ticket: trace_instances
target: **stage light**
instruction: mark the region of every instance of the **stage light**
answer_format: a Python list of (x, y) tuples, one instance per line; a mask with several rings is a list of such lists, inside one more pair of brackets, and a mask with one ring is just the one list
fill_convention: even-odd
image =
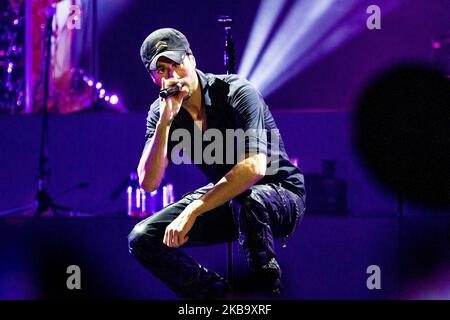
[(254, 72), (250, 75), (250, 81), (265, 95), (265, 91), (266, 87), (273, 83), (274, 75), (281, 75), (279, 69), (285, 65), (295, 63), (294, 59), (290, 57), (291, 51), (296, 50), (303, 39), (317, 31), (316, 29), (312, 30), (312, 27), (325, 13), (336, 0), (317, 0), (315, 1), (309, 0), (307, 1), (296, 1), (291, 9), (289, 14), (285, 19), (267, 48)]
[(102, 83), (101, 82), (97, 82), (96, 85), (96, 89), (98, 89), (102, 88)]
[(108, 95), (106, 96), (105, 96), (104, 100), (108, 102), (110, 100), (110, 96)]
[(286, 0), (275, 1), (269, 0), (262, 0), (255, 18), (253, 25), (245, 51), (239, 67), (239, 74), (247, 78), (259, 55), (277, 18), (279, 15), (281, 10), (286, 2)]
[[(251, 66), (255, 61), (244, 61), (239, 74), (246, 76), (264, 96), (268, 96), (314, 62), (328, 54), (342, 45), (354, 36), (365, 29), (368, 16), (366, 12), (367, 3), (363, 1), (342, 2), (335, 0), (303, 0), (294, 2), (289, 10), (289, 14), (284, 19), (272, 37), (253, 71), (248, 75)], [(380, 6), (382, 7), (384, 16), (400, 4), (401, 0), (381, 1)], [(246, 51), (244, 57), (251, 57), (256, 58), (257, 54), (252, 52), (256, 46), (248, 44)], [(261, 31), (255, 22), (250, 38), (255, 34), (267, 33), (265, 25)], [(265, 1), (262, 6), (267, 6)], [(259, 20), (259, 12), (256, 19)]]
[(358, 33), (359, 33), (360, 29), (351, 26), (347, 26), (337, 30), (330, 35), (329, 35), (318, 44), (311, 52), (300, 59), (298, 59), (296, 64), (295, 64), (289, 69), (289, 73), (286, 78), (282, 81), (274, 83), (264, 89), (265, 94), (269, 95), (278, 89), (282, 85), (300, 73), (319, 59), (325, 56), (337, 48), (350, 39)]
[[(330, 6), (328, 6), (326, 11), (322, 11), (320, 15), (316, 17), (310, 26), (309, 32), (302, 35), (298, 40), (296, 44), (286, 51), (286, 57), (282, 63), (278, 65), (276, 71), (284, 75), (281, 81), (273, 82), (269, 77), (270, 74), (262, 75), (263, 79), (260, 85), (260, 89), (265, 95), (269, 95), (302, 71), (313, 62), (313, 57), (317, 58), (322, 57), (327, 53), (341, 45), (344, 41), (348, 39), (358, 30), (365, 26), (365, 16), (359, 13), (364, 12), (363, 7), (358, 7), (357, 1), (352, 4), (347, 3), (345, 4), (337, 2)], [(360, 26), (349, 23), (353, 21), (351, 18), (353, 14), (360, 20), (361, 28)], [(329, 50), (324, 50), (324, 44), (330, 48)], [(274, 71), (269, 70), (266, 72), (276, 72)]]
[(88, 82), (87, 82), (90, 87), (94, 86), (93, 85), (93, 81), (92, 80), (88, 80)]
[[(289, 67), (289, 72), (284, 82), (278, 81), (280, 82), (273, 83), (265, 90), (265, 94), (269, 95), (277, 89), (284, 83), (288, 81), (293, 77), (298, 74), (317, 61), (338, 48), (358, 34), (366, 28), (366, 24), (367, 15), (361, 15), (361, 12), (365, 12), (366, 3), (360, 3), (350, 9), (345, 15), (337, 15), (336, 12), (332, 12), (334, 22), (329, 29), (334, 31), (328, 33), (318, 41), (316, 43), (314, 47), (310, 47), (308, 51), (300, 57), (297, 57), (295, 64)], [(382, 5), (384, 15), (388, 14), (400, 5), (401, 1), (397, 0), (392, 0)], [(282, 72), (287, 71), (286, 67)], [(331, 21), (331, 17), (326, 20)], [(342, 2), (338, 5), (342, 6)]]
[(118, 99), (117, 95), (112, 95), (110, 98), (110, 103), (114, 105), (118, 103), (119, 99)]

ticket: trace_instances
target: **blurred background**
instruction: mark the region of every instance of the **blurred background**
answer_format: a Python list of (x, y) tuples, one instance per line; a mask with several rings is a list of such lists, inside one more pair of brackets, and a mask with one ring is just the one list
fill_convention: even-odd
[[(146, 36), (157, 28), (172, 27), (186, 34), (201, 71), (224, 74), (225, 31), (217, 19), (225, 14), (231, 17), (237, 72), (251, 81), (264, 97), (278, 124), (290, 159), (304, 171), (307, 191), (307, 214), (285, 249), (277, 244), (287, 283), (287, 299), (450, 299), (450, 200), (448, 145), (450, 50), (450, 8), (447, 0), (380, 0), (375, 2), (362, 0), (199, 1), (89, 0), (1, 0), (0, 11), (0, 299), (88, 299), (92, 298), (173, 299), (173, 295), (128, 254), (126, 237), (136, 222), (207, 182), (195, 167), (170, 165), (160, 189), (150, 195), (139, 190), (135, 172), (143, 147), (147, 112), (158, 93), (140, 59), (139, 49)], [(225, 246), (188, 249), (202, 263), (224, 274), (226, 253)], [(71, 291), (65, 287), (67, 265), (78, 264), (83, 272), (83, 290)], [(366, 267), (375, 264), (382, 270), (382, 290), (368, 290)], [(234, 243), (236, 280), (245, 279), (245, 261)]]

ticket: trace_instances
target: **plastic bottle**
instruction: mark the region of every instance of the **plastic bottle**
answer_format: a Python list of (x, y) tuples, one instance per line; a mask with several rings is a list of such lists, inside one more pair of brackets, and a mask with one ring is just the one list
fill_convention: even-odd
[(165, 207), (170, 204), (174, 202), (174, 195), (173, 186), (172, 184), (168, 184), (163, 187), (163, 189), (162, 206)]
[(142, 205), (143, 203), (142, 198), (143, 191), (139, 185), (138, 176), (136, 172), (131, 172), (130, 177), (129, 184), (127, 190), (127, 212), (128, 216), (135, 217), (142, 217)]

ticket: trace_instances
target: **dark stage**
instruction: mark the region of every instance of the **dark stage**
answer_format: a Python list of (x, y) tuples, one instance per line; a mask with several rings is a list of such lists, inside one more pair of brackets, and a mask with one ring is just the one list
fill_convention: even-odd
[[(448, 290), (450, 256), (448, 250), (448, 236), (450, 221), (449, 217), (403, 217), (348, 217), (310, 216), (305, 218), (296, 235), (289, 239), (286, 248), (281, 248), (280, 241), (276, 242), (281, 264), (286, 275), (285, 286), (285, 299), (292, 300), (350, 299), (355, 300), (406, 299), (438, 299), (444, 297)], [(92, 218), (50, 218), (35, 219), (13, 218), (2, 219), (0, 227), (2, 260), (1, 299), (154, 299), (159, 300), (176, 299), (175, 295), (137, 263), (128, 253), (126, 236), (138, 220), (126, 217)], [(226, 273), (226, 245), (217, 245), (209, 247), (185, 249), (203, 264), (220, 273)], [(234, 295), (233, 299), (258, 299), (245, 291), (245, 261), (235, 242), (235, 279), (237, 288), (244, 289)], [(69, 265), (78, 265), (81, 270), (81, 290), (67, 290), (66, 283), (67, 275), (66, 270)], [(367, 267), (377, 264), (381, 270), (381, 290), (368, 290), (366, 284), (368, 276)]]
[[(128, 252), (126, 236), (140, 219), (128, 217), (125, 191), (128, 174), (132, 170), (142, 146), (143, 113), (118, 114), (94, 112), (74, 115), (50, 117), (51, 139), (49, 155), (52, 172), (49, 194), (60, 195), (55, 201), (75, 209), (72, 213), (60, 212), (48, 212), (39, 218), (32, 217), (33, 210), (22, 212), (22, 217), (3, 217), (1, 221), (1, 299), (175, 299), (175, 295), (136, 262)], [(284, 271), (289, 278), (286, 282), (286, 299), (432, 299), (446, 297), (450, 259), (448, 248), (450, 220), (445, 211), (428, 210), (405, 202), (403, 217), (398, 215), (396, 197), (375, 184), (361, 166), (351, 146), (351, 112), (332, 112), (282, 111), (273, 113), (286, 139), (289, 154), (298, 157), (306, 174), (320, 174), (322, 160), (333, 159), (337, 162), (336, 177), (345, 177), (347, 185), (347, 211), (332, 215), (310, 210), (285, 248), (281, 248), (280, 239), (276, 244)], [(34, 178), (40, 119), (36, 116), (0, 117), (2, 129), (1, 150), (10, 150), (9, 157), (1, 158), (3, 181), (9, 181), (0, 185), (1, 210), (32, 203), (35, 185)], [(169, 168), (166, 179), (173, 183), (176, 197), (206, 182), (200, 172), (192, 165), (182, 165)], [(185, 249), (201, 262), (222, 274), (226, 273), (226, 244), (203, 248)], [(234, 241), (234, 275), (238, 285), (245, 286), (246, 266), (242, 251)], [(82, 291), (69, 291), (66, 287), (68, 265), (79, 265), (82, 273)], [(381, 289), (369, 290), (366, 285), (367, 267), (377, 264), (381, 270)], [(235, 297), (250, 299), (256, 297), (246, 294), (245, 289)], [(322, 190), (313, 190), (309, 194), (311, 199)], [(84, 181), (90, 184), (84, 188), (75, 188)], [(22, 163), (20, 170), (16, 169), (18, 161)]]

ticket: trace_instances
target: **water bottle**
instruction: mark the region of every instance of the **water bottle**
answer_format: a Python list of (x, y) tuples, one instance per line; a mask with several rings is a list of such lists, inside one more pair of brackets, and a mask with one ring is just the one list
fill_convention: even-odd
[(142, 218), (144, 218), (156, 213), (168, 205), (174, 202), (174, 189), (172, 184), (168, 184), (162, 187), (162, 190), (155, 190), (152, 192), (145, 192), (139, 185), (137, 172), (132, 172), (130, 175), (130, 179), (127, 191), (127, 202), (128, 216)]
[(173, 186), (172, 184), (168, 184), (163, 187), (163, 189), (162, 206), (165, 207), (170, 204), (174, 202), (174, 197)]
[(142, 217), (142, 207), (143, 201), (142, 203), (143, 194), (145, 194), (139, 185), (138, 176), (136, 172), (131, 172), (130, 177), (129, 184), (127, 190), (127, 212), (128, 216), (135, 217)]

